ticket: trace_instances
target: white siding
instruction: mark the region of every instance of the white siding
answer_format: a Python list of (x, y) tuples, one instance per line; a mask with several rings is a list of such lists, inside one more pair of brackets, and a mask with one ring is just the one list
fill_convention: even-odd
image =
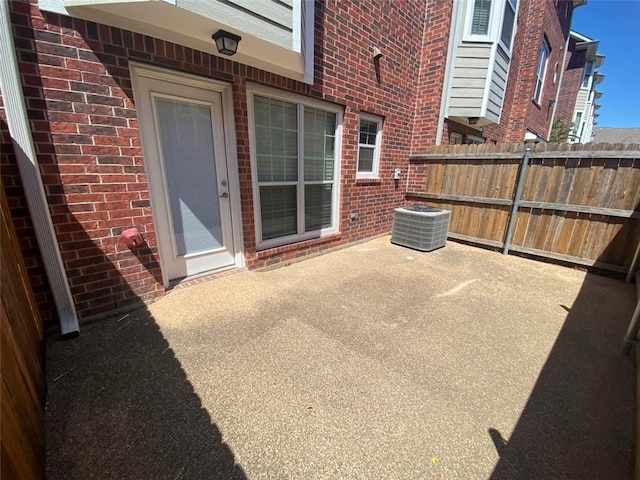
[(487, 81), (489, 74), (489, 68), (491, 49), (491, 44), (469, 44), (461, 43), (458, 47), (449, 104), (448, 116), (481, 116)]
[(238, 51), (232, 60), (308, 83), (313, 83), (313, 43), (307, 39), (313, 37), (313, 9), (301, 3), (313, 0), (38, 0), (41, 9), (117, 27), (158, 38), (214, 55), (219, 55), (211, 38), (212, 34), (220, 28), (243, 36)]
[(575, 107), (575, 111), (583, 111), (586, 107), (589, 94), (589, 90), (585, 89), (580, 89), (577, 95)]
[(282, 3), (271, 0), (177, 0), (177, 6), (211, 20), (222, 21), (226, 24), (240, 31), (249, 32), (258, 37), (286, 48), (292, 48), (293, 12), (292, 8)]
[(506, 87), (510, 60), (502, 51), (501, 47), (498, 46), (495, 58), (489, 91), (486, 116), (498, 124), (500, 118)]

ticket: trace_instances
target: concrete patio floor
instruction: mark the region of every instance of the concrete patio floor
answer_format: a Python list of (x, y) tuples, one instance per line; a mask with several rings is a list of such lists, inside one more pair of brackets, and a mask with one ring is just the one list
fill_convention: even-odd
[(150, 306), (122, 316), (82, 326), (81, 337), (71, 340), (49, 339), (47, 347), (47, 474), (49, 479), (131, 478), (256, 479), (632, 479), (634, 458), (635, 386), (633, 361), (621, 355), (621, 342), (635, 303), (635, 287), (613, 279), (450, 242), (442, 249), (426, 254), (389, 244), (389, 236), (380, 238), (270, 271), (247, 271), (177, 290)]

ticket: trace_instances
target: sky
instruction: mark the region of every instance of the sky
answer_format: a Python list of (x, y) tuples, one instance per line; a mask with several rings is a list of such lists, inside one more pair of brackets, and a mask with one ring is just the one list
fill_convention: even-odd
[(598, 52), (606, 56), (604, 64), (597, 70), (605, 75), (604, 81), (596, 87), (604, 93), (598, 102), (603, 106), (598, 110), (599, 115), (597, 127), (640, 127), (640, 0), (587, 0), (587, 4), (575, 10), (572, 23), (572, 29), (586, 36), (600, 41)]

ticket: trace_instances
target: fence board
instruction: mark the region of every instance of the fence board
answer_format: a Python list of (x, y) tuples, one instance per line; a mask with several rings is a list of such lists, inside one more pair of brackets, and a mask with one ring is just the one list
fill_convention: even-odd
[(1, 297), (0, 342), (1, 354), (0, 426), (1, 474), (3, 479), (36, 479), (44, 477), (45, 434), (44, 429), (44, 370), (43, 331), (35, 300), (28, 279), (26, 270), (8, 208), (4, 190), (0, 187), (1, 195), (1, 282), (2, 286)]
[[(617, 270), (629, 268), (640, 236), (640, 152), (635, 147), (603, 145), (571, 146), (536, 145), (523, 182), (522, 200), (518, 208), (511, 244), (516, 249), (563, 260), (572, 259), (576, 263), (584, 265), (606, 265)], [(413, 201), (424, 200), (452, 211), (451, 232), (464, 240), (474, 239), (491, 246), (504, 241), (517, 180), (519, 163), (524, 147), (509, 145), (483, 145), (481, 149), (465, 146), (439, 147), (434, 155), (428, 153), (410, 158), (410, 174), (416, 173), (406, 194)]]

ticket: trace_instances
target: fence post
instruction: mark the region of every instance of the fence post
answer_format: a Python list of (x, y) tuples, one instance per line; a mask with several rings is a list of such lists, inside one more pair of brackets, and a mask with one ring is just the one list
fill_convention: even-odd
[(528, 164), (531, 156), (531, 149), (527, 147), (522, 158), (515, 193), (512, 201), (512, 205), (510, 214), (502, 252), (504, 255), (508, 254), (517, 217), (517, 214), (522, 193), (524, 181)]
[(627, 274), (625, 281), (627, 283), (631, 283), (631, 280), (635, 272), (634, 271), (637, 265), (640, 258), (640, 240), (637, 247), (637, 248)]

